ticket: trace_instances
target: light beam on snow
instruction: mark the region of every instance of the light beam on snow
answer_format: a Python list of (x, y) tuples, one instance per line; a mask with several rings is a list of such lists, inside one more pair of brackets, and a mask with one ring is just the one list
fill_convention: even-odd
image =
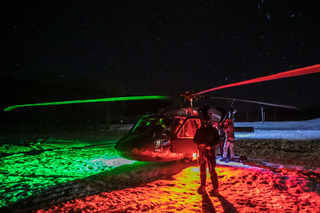
[(113, 148), (113, 144), (104, 144), (97, 146), (84, 146), (85, 142), (74, 141), (74, 143), (70, 143), (65, 147), (62, 140), (57, 140), (52, 143), (38, 142), (33, 142), (27, 146), (11, 144), (4, 144), (0, 146), (0, 154), (4, 154), (1, 156), (0, 179), (0, 208), (18, 200), (25, 199), (32, 195), (35, 195), (51, 186), (76, 180), (86, 178), (90, 176), (105, 172), (111, 171), (118, 167), (135, 163), (135, 161), (124, 159), (119, 157)]

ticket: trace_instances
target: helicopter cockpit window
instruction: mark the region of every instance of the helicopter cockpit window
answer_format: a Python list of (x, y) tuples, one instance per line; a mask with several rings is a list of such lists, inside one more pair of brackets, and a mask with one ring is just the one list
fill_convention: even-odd
[(139, 120), (139, 121), (133, 128), (131, 131), (133, 133), (147, 134), (146, 133), (153, 135), (158, 134), (165, 134), (169, 136), (171, 129), (172, 119), (155, 117), (144, 117)]
[(179, 131), (177, 135), (178, 138), (193, 138), (195, 134), (197, 129), (200, 128), (201, 124), (200, 119), (192, 118), (193, 119), (188, 119), (184, 124)]
[(177, 133), (180, 127), (183, 123), (186, 118), (184, 117), (176, 117), (174, 121), (173, 127), (174, 133)]

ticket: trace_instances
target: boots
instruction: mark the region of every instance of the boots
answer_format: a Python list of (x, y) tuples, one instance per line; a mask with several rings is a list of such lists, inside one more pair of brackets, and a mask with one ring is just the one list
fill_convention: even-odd
[(206, 192), (206, 186), (204, 185), (203, 187), (202, 185), (197, 189), (197, 193), (200, 195), (204, 195)]
[(210, 191), (209, 192), (210, 196), (218, 196), (219, 194), (219, 189), (218, 188), (214, 188)]

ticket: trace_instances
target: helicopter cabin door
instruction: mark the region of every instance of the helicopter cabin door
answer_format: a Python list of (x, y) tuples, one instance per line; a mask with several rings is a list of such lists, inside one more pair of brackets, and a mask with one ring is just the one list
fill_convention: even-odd
[(185, 118), (181, 125), (176, 127), (175, 137), (172, 141), (172, 153), (196, 153), (197, 151), (197, 146), (193, 143), (193, 139), (197, 129), (201, 127), (201, 123), (199, 118), (187, 118), (186, 120)]

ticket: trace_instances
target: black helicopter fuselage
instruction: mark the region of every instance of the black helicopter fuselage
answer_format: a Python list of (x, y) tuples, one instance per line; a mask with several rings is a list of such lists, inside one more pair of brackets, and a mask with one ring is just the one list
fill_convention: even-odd
[[(197, 107), (191, 107), (187, 108), (177, 109), (156, 115), (147, 115), (142, 117), (124, 137), (119, 140), (115, 147), (119, 155), (127, 159), (142, 161), (162, 161), (160, 162), (180, 160), (184, 158), (189, 159), (195, 158), (197, 151), (197, 147), (193, 142), (193, 138), (196, 131), (201, 125), (200, 119), (196, 111)], [(213, 124), (217, 123), (221, 118), (221, 114), (216, 109), (212, 115)]]

